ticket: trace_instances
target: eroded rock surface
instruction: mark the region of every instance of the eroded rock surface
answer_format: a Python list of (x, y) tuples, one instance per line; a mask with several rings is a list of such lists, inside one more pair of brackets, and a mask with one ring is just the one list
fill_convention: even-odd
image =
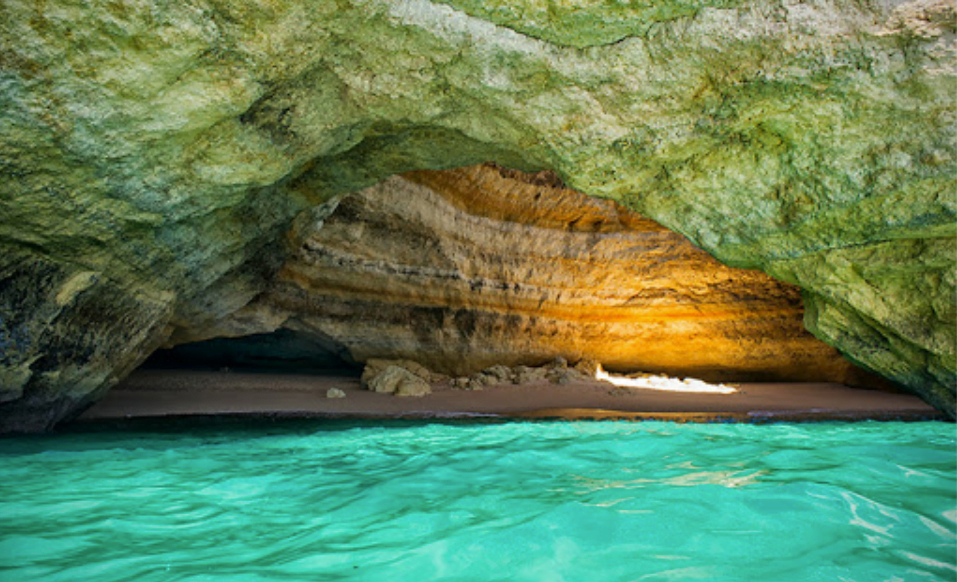
[(854, 368), (833, 349), (803, 330), (800, 290), (759, 272), (725, 267), (684, 238), (611, 201), (594, 199), (563, 186), (551, 172), (529, 175), (487, 165), (444, 171), (421, 171), (395, 177), (342, 199), (333, 213), (318, 220), (300, 220), (291, 236), (293, 252), (266, 293), (236, 316), (243, 321), (262, 321), (255, 313), (285, 314), (284, 327), (328, 338), (347, 349), (356, 362), (376, 358), (408, 359), (451, 375), (472, 374), (494, 365), (539, 365), (557, 358), (596, 361), (613, 370), (661, 371), (718, 380), (761, 380), (854, 381)]
[(428, 382), (419, 375), (400, 365), (391, 364), (379, 370), (369, 373), (369, 366), (363, 375), (369, 374), (369, 379), (363, 380), (363, 384), (368, 390), (379, 393), (386, 393), (401, 397), (421, 397), (431, 393), (431, 388)]
[(948, 0), (779, 2), (665, 0), (641, 4), (517, 2), (386, 0), (248, 2), (228, 0), (40, 3), (10, 0), (0, 5), (0, 363), (2, 430), (42, 429), (83, 407), (158, 346), (222, 320), (257, 296), (284, 260), (283, 236), (296, 213), (339, 194), (365, 187), (400, 171), (464, 166), (489, 160), (525, 170), (553, 169), (576, 190), (615, 199), (689, 238), (726, 264), (764, 270), (807, 291), (807, 327), (853, 358), (953, 414), (955, 385), (955, 154), (953, 145), (956, 11)]

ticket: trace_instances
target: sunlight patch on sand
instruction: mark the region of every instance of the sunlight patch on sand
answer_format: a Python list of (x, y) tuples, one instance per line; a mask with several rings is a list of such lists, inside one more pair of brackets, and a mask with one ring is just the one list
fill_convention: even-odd
[(679, 379), (666, 376), (649, 376), (633, 378), (609, 374), (599, 366), (595, 374), (597, 380), (611, 383), (619, 387), (676, 392), (719, 394), (733, 394), (737, 392), (736, 388), (722, 384), (712, 384), (692, 378)]

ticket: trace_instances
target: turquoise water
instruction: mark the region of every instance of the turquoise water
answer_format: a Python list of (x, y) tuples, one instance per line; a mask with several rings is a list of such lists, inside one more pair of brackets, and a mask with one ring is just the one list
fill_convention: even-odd
[(108, 431), (0, 440), (0, 581), (285, 581), (340, 580), (427, 581), (671, 581), (675, 580), (796, 581), (875, 581), (954, 580), (957, 479), (955, 426), (943, 423), (881, 423), (773, 425), (683, 425), (653, 422), (520, 422), (499, 424), (298, 422), (250, 425), (223, 423), (186, 429)]

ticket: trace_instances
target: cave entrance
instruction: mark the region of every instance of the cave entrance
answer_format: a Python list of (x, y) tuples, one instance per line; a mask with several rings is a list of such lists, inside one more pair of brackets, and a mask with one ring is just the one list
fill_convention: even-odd
[(186, 369), (229, 372), (235, 370), (240, 371), (274, 373), (294, 373), (347, 375), (358, 375), (361, 365), (353, 361), (343, 347), (323, 338), (300, 333), (287, 329), (281, 329), (271, 332), (234, 338), (219, 338), (184, 344), (154, 352), (139, 369), (148, 370)]
[[(151, 367), (263, 368), (277, 370), (354, 371), (369, 358), (406, 359), (451, 376), (472, 374), (494, 365), (541, 365), (557, 358), (596, 361), (612, 372), (648, 372), (713, 381), (821, 381), (860, 384), (865, 376), (838, 353), (803, 329), (801, 290), (756, 271), (723, 266), (685, 238), (612, 201), (594, 198), (568, 188), (551, 171), (529, 174), (489, 164), (439, 171), (418, 171), (396, 176), (299, 216), (293, 225), (286, 260), (262, 292), (235, 320), (217, 328), (249, 330), (246, 339), (214, 339), (159, 352), (146, 364)], [(265, 335), (256, 322), (285, 320), (279, 332)]]
[[(203, 385), (248, 387), (244, 405), (280, 413), (317, 409), (350, 414), (411, 414), (423, 407), (435, 412), (458, 410), (464, 397), (472, 411), (492, 410), (479, 399), (481, 391), (524, 383), (541, 384), (539, 393), (514, 389), (504, 407), (525, 411), (548, 405), (570, 410), (588, 389), (587, 408), (676, 410), (684, 414), (749, 406), (736, 389), (670, 397), (635, 397), (638, 381), (622, 381), (616, 386), (594, 382), (595, 365), (640, 379), (642, 373), (715, 382), (774, 382), (747, 389), (763, 406), (816, 385), (816, 396), (854, 408), (859, 398), (844, 385), (888, 388), (887, 384), (857, 368), (803, 328), (800, 290), (761, 273), (723, 266), (681, 236), (613, 202), (593, 198), (567, 188), (551, 173), (526, 174), (486, 164), (443, 171), (420, 171), (399, 175), (300, 216), (294, 225), (285, 262), (259, 296), (242, 310), (244, 317), (222, 327), (235, 331), (241, 321), (286, 321), (278, 331), (265, 334), (251, 326), (248, 337), (212, 339), (159, 351), (123, 386), (150, 389), (143, 373), (154, 379), (169, 371), (198, 370), (207, 375), (184, 380), (201, 393)], [(424, 405), (418, 399), (368, 400), (379, 395), (361, 389), (359, 375), (365, 362), (395, 361), (406, 372), (440, 388)], [(329, 405), (325, 397), (335, 388), (350, 397)], [(931, 410), (912, 398), (920, 415)], [(376, 375), (389, 364), (374, 364)], [(271, 317), (249, 317), (260, 310)]]

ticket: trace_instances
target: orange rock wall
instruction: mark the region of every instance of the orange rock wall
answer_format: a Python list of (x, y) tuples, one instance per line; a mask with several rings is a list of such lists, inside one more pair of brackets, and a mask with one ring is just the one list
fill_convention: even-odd
[(758, 272), (725, 267), (682, 237), (610, 201), (591, 198), (565, 187), (550, 173), (530, 175), (485, 165), (442, 171), (420, 171), (398, 176), (345, 198), (325, 220), (300, 221), (290, 236), (295, 250), (257, 308), (287, 314), (285, 327), (334, 340), (360, 361), (373, 357), (411, 358), (440, 371), (462, 374), (494, 364), (537, 364), (559, 355), (569, 360), (591, 357), (611, 370), (661, 372), (718, 380), (814, 380), (857, 381), (858, 372), (834, 350), (803, 330), (801, 291)]

